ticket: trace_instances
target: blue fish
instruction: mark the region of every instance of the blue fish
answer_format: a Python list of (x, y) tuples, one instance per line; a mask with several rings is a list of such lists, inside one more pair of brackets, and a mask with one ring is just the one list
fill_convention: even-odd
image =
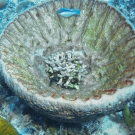
[(68, 17), (67, 18), (72, 16), (75, 15), (80, 15), (80, 9), (73, 9), (65, 8), (61, 8), (58, 10), (58, 14), (64, 17)]

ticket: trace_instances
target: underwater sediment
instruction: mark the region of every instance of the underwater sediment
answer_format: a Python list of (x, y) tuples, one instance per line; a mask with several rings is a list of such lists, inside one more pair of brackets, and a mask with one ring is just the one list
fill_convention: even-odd
[[(119, 110), (129, 101), (132, 99), (135, 94), (134, 83), (135, 83), (134, 76), (134, 61), (135, 63), (134, 48), (135, 40), (133, 27), (128, 23), (123, 15), (113, 7), (104, 2), (92, 0), (80, 0), (76, 2), (75, 0), (54, 0), (28, 10), (20, 15), (7, 26), (0, 39), (1, 61), (0, 59), (2, 73), (8, 86), (13, 90), (16, 95), (25, 101), (34, 109), (50, 118), (58, 121), (78, 123), (85, 122), (102, 115)], [(73, 16), (69, 18), (65, 18), (57, 14), (57, 11), (62, 7), (80, 9), (81, 12), (79, 16)]]

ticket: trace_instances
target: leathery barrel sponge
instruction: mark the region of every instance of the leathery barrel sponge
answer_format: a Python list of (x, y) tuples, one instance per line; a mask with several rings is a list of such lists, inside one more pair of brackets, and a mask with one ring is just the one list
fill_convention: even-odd
[[(133, 28), (123, 15), (113, 7), (104, 2), (93, 0), (54, 0), (32, 8), (21, 14), (10, 23), (2, 34), (0, 40), (0, 49), (1, 57), (0, 62), (2, 74), (6, 82), (16, 95), (21, 98), (35, 110), (52, 119), (58, 121), (75, 123), (79, 123), (88, 121), (106, 114), (112, 113), (123, 108), (123, 106), (135, 96), (135, 36)], [(65, 18), (59, 15), (57, 11), (63, 7), (65, 8), (80, 9), (80, 15), (75, 15), (71, 17)]]

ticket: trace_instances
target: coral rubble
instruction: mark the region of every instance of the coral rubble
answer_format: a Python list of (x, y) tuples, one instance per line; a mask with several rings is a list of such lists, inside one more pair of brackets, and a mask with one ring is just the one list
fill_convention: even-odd
[[(83, 53), (81, 52), (74, 52), (74, 50), (71, 51), (68, 51), (64, 53), (64, 52), (59, 53), (57, 52), (56, 54), (52, 54), (45, 60), (46, 66), (45, 70), (50, 74), (50, 81), (54, 80), (54, 78), (57, 83), (57, 85), (60, 85), (62, 87), (74, 89), (78, 89), (77, 90), (79, 89), (80, 80), (81, 82), (87, 73), (88, 73), (86, 69), (86, 65), (82, 64), (82, 61), (81, 61), (79, 56), (83, 56)], [(77, 56), (78, 54), (78, 58)], [(50, 83), (52, 83), (51, 81)]]

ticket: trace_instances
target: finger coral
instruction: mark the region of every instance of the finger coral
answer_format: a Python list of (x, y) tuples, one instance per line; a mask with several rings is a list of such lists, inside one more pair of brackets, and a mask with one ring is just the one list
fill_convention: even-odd
[[(57, 84), (61, 86), (61, 87), (73, 89), (79, 89), (79, 85), (81, 80), (83, 80), (83, 79), (87, 73), (87, 70), (85, 69), (86, 65), (83, 65), (82, 62), (78, 56), (77, 58), (76, 54), (78, 54), (78, 52), (74, 52), (74, 50), (70, 51), (69, 51), (64, 54), (63, 52), (61, 53), (53, 54), (50, 56), (45, 60), (46, 66), (46, 72), (48, 72), (50, 76), (50, 84), (51, 86), (53, 80), (57, 82)], [(82, 54), (81, 52), (81, 54), (80, 57)]]
[[(135, 59), (135, 36), (134, 31), (131, 25), (122, 14), (113, 7), (104, 2), (96, 0), (54, 0), (30, 9), (20, 15), (9, 24), (3, 33), (0, 39), (0, 44), (1, 58), (0, 62), (2, 73), (8, 86), (14, 91), (14, 93), (24, 100), (34, 109), (50, 118), (58, 121), (78, 123), (79, 122), (85, 122), (89, 120), (108, 113), (114, 112), (124, 107), (127, 102), (132, 99), (135, 94), (135, 78), (135, 65), (134, 67)], [(63, 7), (73, 9), (80, 9), (80, 15), (67, 18), (62, 17), (56, 12)]]

